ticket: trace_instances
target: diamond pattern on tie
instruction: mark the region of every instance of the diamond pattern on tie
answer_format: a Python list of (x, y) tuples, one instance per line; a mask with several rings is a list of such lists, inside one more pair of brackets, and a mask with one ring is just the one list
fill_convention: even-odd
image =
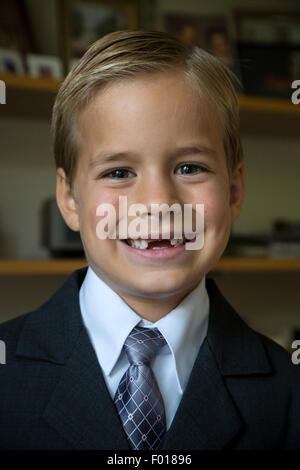
[(166, 430), (164, 405), (154, 374), (150, 367), (150, 363), (160, 348), (167, 343), (157, 328), (152, 329), (139, 327), (135, 327), (125, 341), (124, 348), (130, 363), (130, 365), (121, 379), (115, 395), (114, 401), (124, 428), (132, 448), (136, 450), (157, 449)]

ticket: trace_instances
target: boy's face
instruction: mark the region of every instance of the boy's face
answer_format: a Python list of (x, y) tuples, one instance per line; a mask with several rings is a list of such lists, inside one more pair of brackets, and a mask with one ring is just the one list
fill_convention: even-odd
[[(79, 119), (80, 144), (78, 165), (72, 195), (68, 190), (62, 170), (58, 169), (57, 188), (58, 203), (68, 225), (75, 230), (80, 230), (88, 262), (97, 274), (124, 298), (133, 297), (152, 299), (164, 298), (189, 293), (217, 262), (225, 249), (229, 237), (231, 224), (239, 214), (244, 196), (244, 167), (241, 163), (232, 178), (228, 174), (223, 144), (222, 126), (215, 106), (200, 99), (184, 81), (181, 71), (145, 76), (113, 84), (108, 89), (100, 91), (89, 105), (82, 112)], [(101, 217), (96, 215), (96, 208), (103, 203), (110, 203), (116, 208), (116, 225), (118, 229), (119, 196), (127, 196), (127, 206), (139, 202), (151, 210), (151, 203), (180, 204), (183, 213), (184, 204), (204, 204), (204, 247), (199, 250), (182, 250), (172, 259), (146, 258), (140, 255), (141, 250), (129, 248), (124, 241), (109, 238), (102, 240), (97, 237), (96, 228)], [(104, 162), (102, 155), (126, 151), (129, 155), (121, 155), (116, 161)], [(176, 148), (198, 146), (203, 148), (201, 152), (178, 153), (175, 157)]]

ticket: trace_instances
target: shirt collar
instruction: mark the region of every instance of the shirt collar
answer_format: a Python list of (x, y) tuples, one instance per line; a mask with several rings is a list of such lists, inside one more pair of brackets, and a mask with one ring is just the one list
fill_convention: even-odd
[(189, 376), (201, 345), (207, 333), (209, 309), (209, 299), (205, 284), (205, 275), (197, 286), (181, 301), (179, 305), (168, 314), (152, 325), (158, 328), (166, 340), (168, 344), (176, 364), (177, 378), (182, 392), (185, 389)]
[(209, 300), (205, 285), (205, 276), (200, 282), (182, 301), (177, 307), (155, 323), (148, 322), (135, 313), (117, 293), (95, 274), (93, 270), (89, 267), (79, 293), (81, 313), (91, 341), (95, 349), (100, 364), (105, 374), (109, 375), (115, 366), (122, 351), (125, 340), (133, 328), (138, 325), (158, 328), (163, 335), (169, 347), (164, 349), (165, 353), (171, 352), (175, 361), (177, 376), (180, 388), (184, 390), (189, 375), (186, 371), (191, 370), (201, 344), (207, 332), (209, 305)]
[(141, 319), (123, 300), (120, 296), (101, 279), (100, 279), (89, 266), (86, 276), (80, 289), (80, 307), (84, 323), (87, 328), (89, 335), (96, 352), (100, 364), (106, 375), (110, 374), (118, 359), (122, 350), (125, 340), (133, 328), (138, 324)]

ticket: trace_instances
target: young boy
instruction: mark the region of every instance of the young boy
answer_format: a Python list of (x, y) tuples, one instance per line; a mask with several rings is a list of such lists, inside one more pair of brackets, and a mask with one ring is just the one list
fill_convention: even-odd
[[(7, 362), (0, 369), (0, 447), (4, 449), (122, 449), (300, 449), (300, 370), (285, 350), (272, 341), (249, 328), (223, 297), (214, 282), (206, 276), (220, 258), (227, 244), (232, 223), (240, 214), (245, 192), (245, 170), (239, 134), (239, 107), (230, 72), (219, 60), (198, 48), (188, 48), (164, 32), (126, 30), (107, 35), (92, 46), (66, 78), (57, 96), (53, 114), (54, 150), (57, 168), (57, 202), (65, 221), (72, 230), (80, 231), (89, 268), (74, 272), (58, 292), (37, 310), (0, 325), (0, 337), (7, 347)], [(143, 225), (142, 236), (121, 235), (121, 224), (135, 220), (129, 208), (139, 203), (143, 222), (158, 221), (151, 204), (166, 204), (172, 216), (172, 204), (182, 209), (191, 204), (193, 225), (202, 204), (204, 209), (204, 243), (199, 249), (186, 249), (192, 237), (175, 235), (173, 222), (168, 237), (162, 228), (154, 235)], [(115, 209), (114, 225), (116, 236), (99, 237), (99, 225), (109, 207)], [(120, 213), (120, 201), (126, 199), (129, 213)]]

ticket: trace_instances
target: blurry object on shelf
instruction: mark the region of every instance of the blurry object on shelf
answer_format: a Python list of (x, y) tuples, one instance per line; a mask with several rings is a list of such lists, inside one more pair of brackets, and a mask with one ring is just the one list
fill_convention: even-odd
[(280, 241), (272, 242), (270, 246), (269, 256), (273, 258), (300, 258), (300, 240), (297, 242), (287, 242), (285, 241), (279, 242)]
[(240, 59), (242, 80), (245, 94), (256, 96), (274, 97), (285, 99), (290, 99), (291, 93), (291, 84), (294, 79), (300, 78), (295, 75), (295, 69), (297, 62), (295, 62), (295, 55), (296, 51), (292, 48), (286, 46), (249, 44), (239, 43), (237, 48)]
[(0, 48), (0, 72), (3, 73), (16, 74), (20, 74), (20, 75), (24, 74), (24, 67), (22, 58), (20, 53), (16, 51), (14, 51), (10, 49)]
[(236, 37), (239, 42), (243, 42), (255, 44), (269, 44), (298, 45), (300, 44), (300, 13), (292, 11), (255, 10), (245, 10), (239, 9), (234, 11), (234, 15), (236, 32)]
[(270, 240), (270, 236), (266, 235), (239, 235), (231, 234), (227, 247), (224, 253), (225, 256), (248, 257), (266, 257), (268, 254)]
[(84, 257), (84, 251), (79, 232), (72, 231), (66, 224), (58, 208), (55, 198), (50, 198), (45, 200), (42, 206), (41, 218), (42, 240), (42, 245), (49, 250), (50, 254), (54, 257)]
[(59, 57), (53, 56), (47, 56), (35, 54), (27, 54), (26, 58), (28, 70), (29, 75), (36, 78), (44, 78), (55, 79), (60, 80), (63, 76), (62, 63)]
[[(173, 35), (190, 48), (197, 46), (204, 49), (217, 57), (241, 79), (241, 75), (238, 58), (236, 52), (234, 43), (229, 33), (229, 29), (227, 25), (227, 19), (223, 16), (219, 16), (176, 14), (171, 14), (165, 15), (165, 25), (166, 31)], [(238, 87), (241, 93), (240, 87)]]
[(73, 0), (69, 1), (63, 0), (65, 3), (64, 15), (67, 17), (63, 19), (66, 23), (64, 43), (64, 48), (66, 56), (65, 59), (69, 65), (72, 58), (80, 58), (95, 41), (112, 32), (125, 29), (137, 29), (139, 22), (139, 0), (97, 0), (83, 1)]
[(300, 221), (295, 222), (282, 219), (278, 219), (273, 221), (272, 228), (272, 238), (271, 243), (269, 249), (269, 256), (274, 257), (283, 257), (300, 258)]
[(297, 75), (300, 69), (299, 65), (300, 41), (300, 14), (293, 12), (259, 11), (238, 10), (234, 13), (237, 44), (237, 48), (240, 64), (242, 78), (245, 93), (250, 95), (274, 97), (289, 99), (291, 92), (291, 82), (299, 77)]
[(1, 13), (0, 16), (0, 47), (1, 47), (17, 51), (24, 54), (30, 52), (34, 52), (36, 51), (32, 33), (29, 22), (27, 9), (24, 0), (11, 0), (9, 1), (2, 1), (0, 8)]

